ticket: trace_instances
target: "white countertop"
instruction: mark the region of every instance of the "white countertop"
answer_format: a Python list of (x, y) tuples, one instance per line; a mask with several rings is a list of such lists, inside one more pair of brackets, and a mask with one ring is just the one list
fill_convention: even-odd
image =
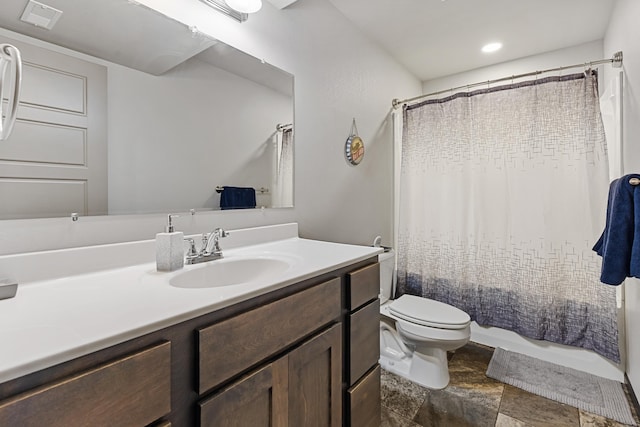
[(275, 279), (253, 281), (245, 284), (211, 288), (185, 289), (171, 286), (168, 281), (176, 275), (188, 270), (204, 268), (212, 262), (188, 266), (175, 272), (158, 273), (154, 262), (35, 282), (20, 287), (15, 298), (0, 301), (0, 383), (10, 380), (196, 317), (236, 303), (369, 258), (383, 251), (379, 248), (323, 242), (292, 237), (282, 240), (224, 250), (224, 261), (249, 256), (274, 256), (289, 259), (292, 265)]

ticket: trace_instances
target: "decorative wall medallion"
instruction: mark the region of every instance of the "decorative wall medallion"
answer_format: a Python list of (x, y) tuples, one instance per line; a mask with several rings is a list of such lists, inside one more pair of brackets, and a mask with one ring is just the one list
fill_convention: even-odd
[(353, 165), (358, 165), (362, 160), (364, 156), (364, 142), (357, 134), (356, 122), (354, 117), (352, 125), (351, 135), (347, 138), (345, 146), (345, 152), (346, 158), (349, 163)]

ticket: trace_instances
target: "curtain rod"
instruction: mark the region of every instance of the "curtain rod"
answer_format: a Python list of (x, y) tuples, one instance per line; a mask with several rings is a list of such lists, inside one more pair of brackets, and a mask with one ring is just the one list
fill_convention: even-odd
[(552, 72), (581, 67), (590, 68), (596, 65), (612, 63), (613, 67), (618, 68), (622, 67), (623, 55), (622, 51), (614, 53), (612, 58), (565, 66), (558, 67), (544, 70), (509, 76), (497, 79), (480, 82), (456, 87), (406, 99), (403, 100), (393, 99), (392, 104), (393, 109), (397, 108), (401, 105), (422, 99), (428, 97), (456, 91), (462, 89), (467, 89), (474, 87), (486, 85), (511, 80)]

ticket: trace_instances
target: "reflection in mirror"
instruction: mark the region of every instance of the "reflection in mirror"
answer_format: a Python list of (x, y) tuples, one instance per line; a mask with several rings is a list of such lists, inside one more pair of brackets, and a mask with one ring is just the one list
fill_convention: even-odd
[(67, 217), (73, 212), (89, 215), (179, 212), (218, 209), (221, 196), (215, 188), (225, 186), (256, 188), (256, 207), (293, 207), (293, 76), (229, 46), (191, 31), (185, 26), (155, 12), (125, 0), (83, 0), (81, 7), (75, 0), (48, 0), (44, 2), (64, 12), (54, 27), (47, 31), (19, 21), (28, 0), (2, 0), (11, 11), (0, 16), (0, 42), (13, 44), (21, 50), (24, 63), (23, 93), (14, 132), (9, 139), (0, 143), (0, 219)]

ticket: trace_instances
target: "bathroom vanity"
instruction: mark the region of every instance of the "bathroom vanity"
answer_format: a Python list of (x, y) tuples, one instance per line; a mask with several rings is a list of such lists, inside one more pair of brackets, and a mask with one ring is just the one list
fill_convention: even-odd
[[(169, 274), (156, 273), (151, 263), (25, 286), (13, 300), (0, 301), (0, 320), (5, 324), (7, 311), (30, 306), (53, 290), (63, 294), (86, 287), (93, 291), (93, 297), (85, 300), (79, 295), (82, 305), (93, 299), (95, 319), (87, 319), (88, 326), (57, 332), (38, 322), (24, 315), (23, 337), (10, 344), (27, 347), (21, 354), (39, 353), (39, 358), (17, 360), (21, 350), (5, 352), (5, 340), (0, 361), (0, 425), (41, 426), (75, 425), (162, 426), (270, 425), (279, 426), (331, 425), (378, 426), (380, 421), (379, 321), (377, 249), (304, 240), (297, 237), (229, 250), (223, 263), (245, 258), (294, 256), (290, 268), (264, 281), (253, 280), (253, 285), (243, 284), (210, 287), (180, 288), (170, 284), (178, 275), (207, 276), (190, 274), (208, 265), (190, 266), (183, 271)], [(48, 353), (32, 339), (42, 338), (47, 334), (60, 335), (63, 345), (52, 344)], [(103, 313), (109, 313), (118, 329), (106, 340)], [(75, 318), (62, 312), (48, 325), (60, 325)], [(81, 336), (93, 327), (97, 332), (93, 339)], [(0, 338), (12, 341), (12, 333), (0, 332)]]

